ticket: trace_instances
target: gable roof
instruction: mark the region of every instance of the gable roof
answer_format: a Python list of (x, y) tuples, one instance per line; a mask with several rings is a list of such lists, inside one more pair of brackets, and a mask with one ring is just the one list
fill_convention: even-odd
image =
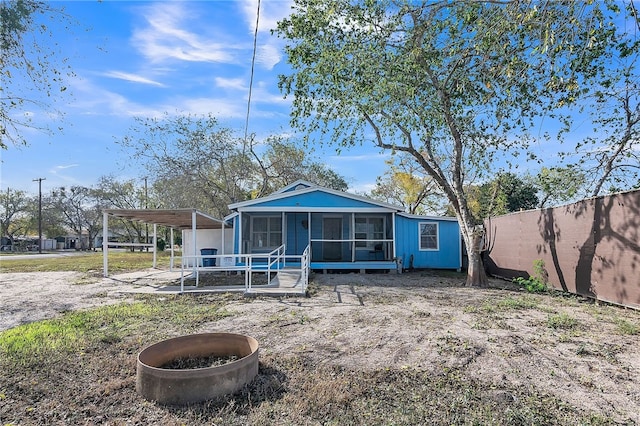
[(313, 187), (318, 187), (320, 186), (305, 180), (300, 179), (276, 191), (272, 194), (283, 193), (306, 188)]
[[(277, 191), (270, 195), (252, 200), (235, 203), (229, 205), (229, 209), (238, 211), (239, 210), (251, 209), (260, 205), (267, 205), (277, 201), (317, 193), (325, 194), (334, 197), (339, 197), (343, 199), (355, 202), (356, 205), (364, 203), (374, 208), (397, 212), (401, 212), (405, 209), (401, 207), (371, 199), (366, 197), (315, 185), (305, 181), (297, 181), (292, 184)], [(303, 208), (306, 206), (302, 205), (299, 207)]]

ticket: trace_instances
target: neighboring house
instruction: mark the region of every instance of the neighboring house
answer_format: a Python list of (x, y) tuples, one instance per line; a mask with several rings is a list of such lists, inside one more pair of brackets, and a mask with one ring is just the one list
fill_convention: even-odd
[(309, 246), (310, 250), (310, 270), (357, 270), (364, 271), (418, 268), (460, 269), (462, 264), (462, 248), (459, 227), (456, 218), (408, 215), (400, 207), (363, 197), (318, 186), (305, 181), (298, 181), (268, 196), (252, 200), (230, 204), (232, 214), (224, 219), (233, 226), (233, 254), (256, 254), (267, 253), (283, 245), (286, 253), (293, 261)]

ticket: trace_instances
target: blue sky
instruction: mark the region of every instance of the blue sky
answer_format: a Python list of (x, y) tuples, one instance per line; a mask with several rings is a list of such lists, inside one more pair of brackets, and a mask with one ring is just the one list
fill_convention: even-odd
[[(10, 146), (1, 152), (0, 188), (22, 189), (37, 194), (37, 178), (47, 178), (42, 183), (43, 193), (60, 186), (93, 185), (102, 176), (112, 174), (121, 179), (139, 178), (146, 172), (129, 160), (116, 141), (127, 135), (135, 117), (156, 117), (166, 113), (214, 114), (223, 126), (235, 129), (240, 137), (244, 134), (257, 3), (250, 1), (162, 1), (86, 1), (52, 2), (53, 7), (62, 7), (78, 23), (69, 31), (54, 27), (55, 38), (49, 43), (59, 43), (77, 77), (68, 81), (68, 95), (55, 106), (66, 114), (61, 123), (53, 122), (51, 127), (63, 126), (63, 131), (52, 135), (30, 130), (25, 134), (30, 144), (25, 147)], [(289, 125), (289, 101), (283, 98), (277, 86), (278, 74), (289, 72), (282, 49), (283, 42), (269, 32), (276, 22), (290, 12), (291, 2), (282, 0), (262, 0), (249, 129), (259, 139), (276, 134), (294, 134)], [(331, 147), (316, 151), (323, 160), (350, 183), (352, 191), (368, 191), (373, 187), (376, 177), (384, 172), (386, 155), (364, 145), (337, 155)], [(49, 120), (42, 112), (33, 111), (36, 119)]]

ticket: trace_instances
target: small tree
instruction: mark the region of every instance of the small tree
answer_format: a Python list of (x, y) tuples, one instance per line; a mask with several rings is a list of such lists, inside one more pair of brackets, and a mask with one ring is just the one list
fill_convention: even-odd
[[(81, 243), (80, 249), (84, 250), (89, 249), (93, 249), (93, 241), (102, 228), (102, 212), (93, 192), (90, 188), (78, 186), (73, 186), (68, 189), (63, 186), (53, 191), (51, 197), (54, 207), (61, 213), (63, 222), (66, 227), (75, 233)], [(85, 245), (83, 236), (86, 233), (88, 240), (88, 245)]]
[(433, 179), (425, 175), (418, 165), (406, 156), (401, 156), (398, 161), (390, 160), (386, 161), (388, 167), (383, 176), (379, 176), (376, 181), (376, 185), (369, 195), (373, 198), (393, 204), (404, 206), (406, 212), (412, 214), (436, 214), (442, 207), (444, 199)]
[(29, 208), (34, 198), (29, 196), (25, 191), (17, 190), (12, 190), (8, 187), (6, 191), (0, 191), (0, 229), (2, 237), (7, 237), (13, 245), (16, 236), (24, 235), (29, 229)]

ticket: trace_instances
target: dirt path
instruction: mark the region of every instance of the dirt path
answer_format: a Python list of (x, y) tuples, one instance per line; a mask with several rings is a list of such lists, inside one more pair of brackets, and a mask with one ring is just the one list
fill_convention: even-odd
[(143, 271), (116, 275), (106, 278), (73, 272), (0, 273), (0, 331), (26, 323), (55, 317), (67, 311), (116, 303), (132, 299), (132, 293), (144, 287), (158, 287), (164, 282), (174, 280), (180, 276), (179, 272), (171, 272), (151, 269)]

